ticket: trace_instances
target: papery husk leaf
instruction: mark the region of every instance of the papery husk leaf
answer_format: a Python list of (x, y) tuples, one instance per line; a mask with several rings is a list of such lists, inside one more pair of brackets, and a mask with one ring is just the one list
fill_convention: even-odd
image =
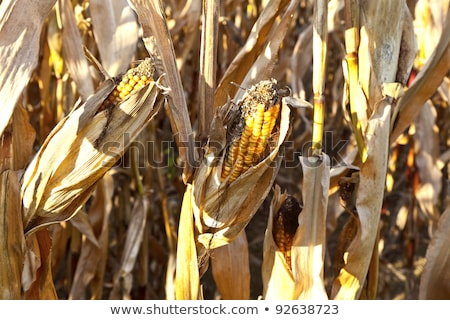
[(92, 20), (93, 31), (101, 59), (102, 64), (110, 76), (116, 76), (125, 72), (128, 67), (132, 57), (136, 50), (138, 39), (138, 26), (136, 17), (126, 0), (110, 0), (106, 1), (100, 0), (93, 0), (89, 1)]
[(263, 249), (262, 277), (263, 291), (263, 299), (268, 300), (274, 299), (293, 300), (297, 298), (298, 294), (295, 293), (296, 284), (291, 269), (287, 264), (284, 256), (276, 244), (273, 238), (273, 218), (280, 208), (287, 196), (285, 193), (281, 194), (280, 186), (276, 185), (274, 189), (274, 193), (271, 204), (269, 213), (268, 224), (265, 233)]
[(426, 263), (420, 280), (419, 299), (434, 300), (450, 300), (450, 273), (447, 271), (450, 270), (450, 208), (447, 208), (439, 220), (439, 223), (436, 232), (435, 232), (427, 249), (426, 256)]
[(5, 300), (20, 299), (21, 295), (21, 277), (24, 260), (25, 242), (23, 231), (23, 227), (20, 212), (19, 183), (15, 172), (7, 170), (1, 173), (0, 180), (0, 254), (2, 258), (0, 260), (0, 299)]
[(328, 299), (324, 286), (323, 271), (326, 243), (325, 239), (326, 235), (326, 220), (330, 174), (330, 162), (329, 158), (326, 154), (322, 153), (321, 157), (300, 157), (303, 171), (303, 186), (302, 197), (304, 200), (302, 213), (299, 216), (299, 226), (293, 240), (292, 249), (292, 271), (296, 285), (295, 289), (296, 299)]
[(16, 104), (23, 90), (28, 83), (31, 75), (38, 63), (38, 58), (40, 35), (43, 23), (57, 0), (30, 1), (24, 0), (6, 0), (1, 2), (0, 9), (0, 61), (2, 61), (2, 67), (0, 73), (0, 100), (2, 103), (0, 107), (0, 111), (2, 115), (0, 118), (0, 136), (1, 136), (10, 119)]
[(250, 271), (248, 245), (247, 238), (245, 232), (241, 232), (236, 238), (236, 239), (227, 245), (214, 249), (211, 253), (212, 274), (218, 289), (223, 300), (250, 300)]
[(360, 228), (348, 249), (348, 254), (345, 267), (342, 268), (338, 277), (334, 280), (332, 288), (331, 297), (335, 299), (358, 299), (365, 281), (377, 234), (383, 200), (388, 154), (389, 139), (390, 117), (391, 107), (387, 98), (376, 106), (375, 113), (369, 121), (366, 137), (367, 137), (368, 156), (366, 161), (361, 168), (356, 200), (356, 208), (360, 222)]
[(194, 194), (194, 210), (196, 225), (199, 232), (198, 241), (207, 250), (216, 248), (231, 242), (243, 230), (262, 203), (269, 192), (279, 168), (281, 158), (278, 154), (281, 145), (287, 136), (289, 129), (289, 121), (290, 109), (283, 102), (281, 110), (280, 130), (276, 143), (268, 156), (242, 174), (229, 185), (228, 177), (221, 182), (222, 159), (212, 166), (204, 160), (194, 176), (193, 190)]
[(197, 256), (194, 233), (193, 203), (192, 185), (188, 184), (184, 195), (180, 214), (180, 218), (178, 234), (177, 257), (176, 266), (176, 293), (175, 295), (177, 300), (195, 300), (199, 298), (200, 289), (199, 268), (197, 260)]
[(63, 119), (48, 136), (37, 154), (24, 173), (22, 191), (24, 223), (27, 233), (35, 228), (57, 222), (65, 221), (75, 214), (90, 196), (96, 183), (115, 163), (122, 155), (129, 144), (158, 111), (164, 97), (158, 84), (153, 82), (115, 107), (111, 110), (105, 110), (95, 115), (95, 112), (114, 87), (114, 83), (110, 78), (100, 88), (95, 95), (90, 96), (88, 100)]

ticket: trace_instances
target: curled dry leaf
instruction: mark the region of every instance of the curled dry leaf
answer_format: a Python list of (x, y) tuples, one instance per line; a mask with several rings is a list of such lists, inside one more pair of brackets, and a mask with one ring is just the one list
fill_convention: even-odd
[[(114, 90), (115, 83), (114, 79), (107, 79), (99, 88), (97, 92), (80, 105), (57, 125), (44, 142), (39, 151), (24, 173), (22, 186), (23, 218), (26, 232), (30, 232), (35, 228), (53, 223), (67, 220), (74, 215), (90, 196), (96, 183), (116, 162), (123, 154), (128, 145), (153, 117), (159, 109), (164, 99), (166, 93), (159, 84), (160, 80), (156, 81), (152, 79), (136, 92), (131, 88), (118, 88)], [(115, 99), (109, 99), (110, 92), (123, 92), (127, 92), (125, 99), (117, 103)], [(146, 60), (140, 64), (151, 63)], [(140, 70), (138, 65), (133, 70)]]

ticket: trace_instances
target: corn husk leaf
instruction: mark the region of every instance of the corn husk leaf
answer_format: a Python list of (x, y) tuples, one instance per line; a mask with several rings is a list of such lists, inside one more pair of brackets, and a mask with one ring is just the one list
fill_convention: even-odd
[(27, 84), (33, 71), (37, 65), (38, 61), (39, 44), (40, 34), (44, 21), (57, 0), (46, 0), (37, 2), (7, 0), (1, 2), (0, 9), (0, 60), (7, 61), (0, 72), (0, 100), (2, 103), (0, 109), (2, 116), (0, 119), (0, 135), (2, 134), (9, 121), (20, 95)]
[(67, 220), (74, 215), (90, 196), (96, 183), (115, 163), (122, 155), (129, 144), (158, 111), (164, 97), (157, 82), (151, 82), (149, 86), (132, 95), (111, 110), (104, 110), (95, 115), (96, 111), (114, 87), (113, 79), (107, 79), (99, 89), (96, 94), (91, 96), (58, 124), (49, 135), (39, 151), (24, 173), (22, 188), (23, 214), (25, 228), (28, 232), (38, 227)]
[(272, 199), (269, 213), (268, 224), (265, 233), (263, 251), (262, 278), (263, 288), (263, 299), (268, 300), (274, 299), (289, 300), (296, 299), (297, 296), (296, 291), (296, 283), (291, 269), (287, 264), (285, 257), (280, 251), (273, 238), (273, 221), (274, 214), (276, 214), (287, 197), (286, 193), (281, 194), (280, 186), (276, 185), (274, 189), (274, 194)]
[[(136, 17), (126, 0), (112, 0), (106, 1), (92, 0), (90, 3), (90, 9), (92, 18), (93, 30), (101, 60), (103, 66), (110, 76), (116, 76), (125, 72), (136, 49), (138, 38), (138, 26)], [(108, 23), (103, 22), (108, 21)]]
[(420, 280), (419, 299), (436, 300), (441, 299), (446, 300), (450, 299), (450, 275), (448, 271), (450, 267), (450, 236), (450, 209), (447, 208), (439, 220), (438, 228), (434, 234), (430, 243), (427, 249), (426, 258), (426, 262), (423, 273)]
[[(220, 158), (217, 163), (210, 163), (206, 160), (202, 162), (194, 177), (193, 189), (194, 201), (194, 212), (197, 229), (199, 233), (197, 242), (207, 250), (217, 248), (234, 240), (245, 227), (256, 212), (268, 193), (278, 171), (281, 158), (278, 154), (281, 145), (287, 136), (289, 129), (289, 107), (283, 103), (281, 110), (281, 118), (279, 135), (270, 154), (256, 165), (250, 168), (229, 185), (228, 179), (221, 181), (221, 170), (224, 159)], [(211, 143), (212, 146), (222, 145), (223, 138), (219, 138), (219, 140)], [(210, 153), (206, 149), (206, 154)]]
[(244, 231), (238, 235), (236, 239), (229, 244), (212, 250), (211, 257), (212, 273), (218, 289), (223, 300), (250, 300), (250, 274), (248, 248), (247, 238)]
[(302, 197), (304, 201), (302, 213), (299, 217), (299, 226), (293, 240), (292, 249), (292, 270), (296, 286), (295, 291), (296, 295), (295, 299), (328, 299), (324, 286), (323, 275), (323, 269), (325, 252), (326, 220), (330, 174), (330, 160), (326, 154), (322, 154), (322, 158), (316, 157), (301, 157), (301, 161), (303, 172), (303, 193)]
[(23, 229), (22, 222), (20, 218), (20, 209), (19, 186), (18, 179), (16, 175), (13, 171), (7, 170), (1, 174), (0, 178), (0, 255), (3, 257), (0, 260), (0, 299), (8, 300), (15, 299), (20, 299), (21, 295), (21, 277), (23, 265), (23, 256), (25, 249), (25, 239), (23, 233)]

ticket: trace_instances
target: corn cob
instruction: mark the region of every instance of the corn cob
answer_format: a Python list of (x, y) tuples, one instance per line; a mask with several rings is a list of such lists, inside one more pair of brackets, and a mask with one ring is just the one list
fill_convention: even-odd
[(121, 78), (119, 82), (114, 89), (105, 100), (100, 107), (97, 112), (103, 111), (105, 109), (115, 106), (126, 99), (129, 95), (134, 93), (138, 91), (150, 83), (153, 79), (154, 69), (155, 71), (153, 59), (147, 58), (137, 66), (128, 70)]
[(279, 115), (280, 107), (280, 96), (277, 92), (276, 85), (276, 80), (273, 79), (260, 82), (247, 91), (243, 98), (238, 104), (241, 119), (233, 127), (243, 127), (243, 129), (230, 128), (230, 131), (237, 131), (238, 137), (233, 137), (227, 152), (222, 169), (222, 180), (230, 176), (228, 182), (231, 183), (252, 166), (256, 164), (263, 155)]
[(272, 233), (274, 241), (285, 258), (287, 264), (291, 269), (291, 249), (294, 236), (298, 227), (298, 218), (299, 214), (302, 209), (299, 203), (295, 197), (289, 195), (282, 204), (280, 208), (273, 218), (273, 224)]

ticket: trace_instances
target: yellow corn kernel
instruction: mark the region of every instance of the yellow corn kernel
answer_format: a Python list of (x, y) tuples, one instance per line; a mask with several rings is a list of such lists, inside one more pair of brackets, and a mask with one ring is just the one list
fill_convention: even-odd
[(150, 83), (153, 79), (154, 69), (153, 61), (151, 58), (147, 58), (137, 66), (128, 70), (121, 78), (120, 82), (116, 86), (116, 87), (110, 94), (101, 106), (97, 112), (100, 112), (108, 107), (117, 105), (117, 104), (126, 99), (129, 95), (138, 91)]

